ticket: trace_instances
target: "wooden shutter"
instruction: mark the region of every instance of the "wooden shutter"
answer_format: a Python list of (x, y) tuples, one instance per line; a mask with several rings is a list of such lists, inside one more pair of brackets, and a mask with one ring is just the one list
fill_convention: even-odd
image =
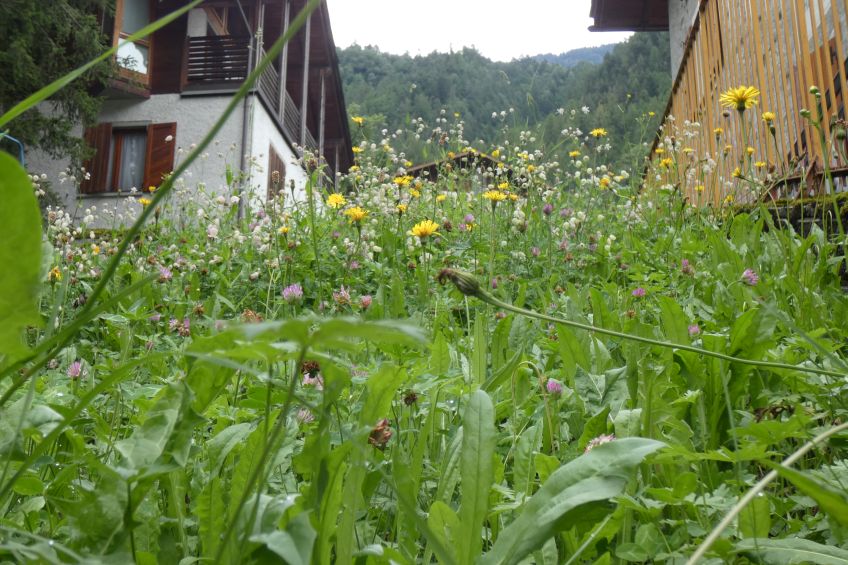
[(176, 143), (176, 123), (150, 124), (147, 130), (147, 147), (145, 163), (145, 171), (143, 187), (144, 192), (151, 186), (159, 187), (164, 176), (172, 172), (174, 165), (174, 158)]
[(280, 175), (279, 184), (276, 188), (277, 191), (285, 189), (286, 171), (285, 165), (280, 155), (275, 150), (273, 146), (269, 145), (268, 181), (267, 184), (267, 199), (270, 200), (275, 196), (275, 186), (273, 180), (275, 170)]
[(94, 150), (93, 156), (85, 161), (83, 165), (88, 175), (88, 179), (83, 179), (80, 184), (80, 193), (87, 194), (106, 192), (108, 179), (110, 148), (112, 136), (112, 125), (108, 122), (86, 129), (84, 136), (84, 140), (87, 146)]

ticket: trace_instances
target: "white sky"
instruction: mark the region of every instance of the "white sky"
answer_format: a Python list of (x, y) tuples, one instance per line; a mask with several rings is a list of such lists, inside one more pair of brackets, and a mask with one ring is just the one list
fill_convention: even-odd
[(385, 52), (397, 54), (426, 55), (433, 51), (445, 52), (472, 45), (485, 56), (498, 61), (507, 61), (527, 55), (564, 52), (577, 48), (620, 42), (630, 33), (588, 32), (592, 21), (589, 15), (591, 0), (523, 0), (519, 2), (500, 0), (327, 0), (336, 46), (346, 47), (355, 43), (362, 46), (375, 45)]

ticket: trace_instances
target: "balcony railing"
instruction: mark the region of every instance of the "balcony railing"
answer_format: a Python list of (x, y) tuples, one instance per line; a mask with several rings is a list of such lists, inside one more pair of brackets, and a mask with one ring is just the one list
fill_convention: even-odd
[[(182, 79), (182, 92), (233, 92), (238, 88), (248, 75), (250, 52), (250, 36), (205, 36), (203, 37), (187, 37), (184, 52)], [(286, 90), (281, 108), (280, 100), (280, 76), (275, 67), (269, 65), (257, 81), (255, 89), (287, 137), (296, 144), (301, 144), (301, 128), (302, 120), (300, 110)], [(309, 150), (314, 151), (318, 149), (318, 144), (310, 131), (306, 128), (303, 145)], [(264, 51), (260, 51), (260, 58), (265, 55)]]

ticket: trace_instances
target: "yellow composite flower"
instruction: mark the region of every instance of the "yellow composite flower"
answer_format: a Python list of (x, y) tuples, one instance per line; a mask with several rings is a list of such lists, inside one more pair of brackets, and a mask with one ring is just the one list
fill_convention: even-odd
[(759, 169), (766, 167), (766, 162), (762, 161), (758, 161), (754, 163), (754, 166)]
[(741, 178), (743, 177), (742, 172), (740, 167), (736, 167), (732, 173), (732, 177), (735, 178)]
[(725, 205), (726, 204), (730, 204), (733, 203), (734, 199), (733, 195), (727, 195), (724, 200)]
[(364, 117), (358, 116), (353, 116), (351, 119), (356, 125), (361, 126), (363, 125), (365, 121)]
[(727, 90), (721, 94), (720, 99), (721, 105), (730, 108), (734, 108), (739, 111), (742, 112), (758, 103), (756, 98), (760, 95), (760, 91), (756, 88), (752, 86), (741, 86)]
[(606, 177), (602, 177), (599, 182), (601, 188), (604, 189), (608, 188), (611, 182), (610, 178)]
[(674, 163), (674, 162), (672, 158), (663, 158), (660, 162), (660, 167), (665, 168), (667, 169), (672, 167)]
[(357, 165), (353, 165), (349, 168), (349, 172), (352, 173), (360, 170), (360, 167)]
[(148, 187), (147, 192), (152, 193), (154, 193), (157, 189), (157, 187), (152, 185)]
[(290, 229), (288, 226), (287, 226), (284, 225), (279, 228), (278, 229), (278, 233), (282, 235), (285, 235), (289, 233)]
[(439, 225), (431, 220), (424, 220), (416, 224), (407, 234), (417, 237), (422, 240), (432, 235), (439, 235), (438, 232)]
[(403, 214), (407, 212), (408, 206), (407, 204), (397, 204), (396, 208), (399, 214)]
[(498, 159), (500, 156), (500, 150), (498, 149), (494, 149), (491, 153), (491, 157), (494, 159)]
[(494, 203), (502, 201), (506, 199), (507, 195), (503, 192), (496, 190), (489, 190), (483, 193), (484, 198), (493, 202)]
[(497, 187), (500, 190), (507, 190), (509, 187), (509, 183), (505, 181), (498, 184)]
[(48, 277), (51, 282), (57, 282), (62, 280), (62, 273), (60, 269), (55, 265), (48, 273)]
[(410, 190), (410, 194), (415, 198), (419, 198), (421, 196), (421, 192), (418, 190), (414, 188)]
[(580, 157), (581, 155), (580, 151), (574, 150), (568, 153), (569, 157), (574, 158), (572, 159)]
[(144, 207), (146, 207), (152, 203), (152, 200), (147, 198), (141, 197), (143, 198), (139, 198), (138, 202)]
[(356, 154), (363, 152), (363, 148), (359, 146), (353, 146), (352, 148), (352, 152)]
[(658, 155), (662, 155), (665, 151), (665, 149), (661, 147), (659, 147), (655, 149), (655, 154)]
[(535, 165), (531, 164), (527, 166), (527, 172), (529, 173), (533, 173), (536, 169)]
[(511, 193), (508, 195), (510, 200), (514, 202), (518, 200), (518, 195), (514, 193)]
[(702, 192), (705, 190), (705, 186), (703, 185), (698, 185), (693, 189), (697, 192)]
[(446, 200), (446, 195), (444, 194), (438, 194), (436, 197), (436, 201), (438, 202), (442, 202)]
[(336, 209), (340, 208), (346, 204), (347, 202), (345, 198), (342, 194), (338, 193), (331, 193), (326, 200), (326, 204), (332, 208)]
[(749, 147), (746, 148), (746, 151), (748, 155), (752, 155), (755, 153), (755, 149), (754, 148), (749, 146)]
[(719, 127), (718, 127), (714, 129), (713, 132), (717, 137), (723, 134), (723, 128)]
[(455, 153), (452, 151), (448, 151), (447, 155), (449, 159), (454, 159), (455, 157)]
[(368, 213), (366, 210), (358, 206), (355, 206), (346, 210), (345, 210), (344, 214), (350, 219), (351, 223), (359, 223), (367, 217)]
[(404, 162), (404, 167), (412, 167), (413, 165), (414, 164), (410, 161), (408, 160)]
[(592, 130), (591, 129), (590, 135), (591, 135), (596, 138), (606, 137), (608, 135), (607, 131), (603, 128), (596, 128)]
[(100, 246), (96, 244), (92, 244), (91, 246), (91, 250), (93, 255), (99, 255), (101, 250)]
[(684, 154), (689, 155), (693, 153), (693, 148), (689, 147), (685, 147), (682, 151)]
[(409, 175), (402, 176), (398, 176), (393, 179), (394, 184), (400, 187), (404, 187), (409, 185), (413, 179), (413, 177)]
[(656, 115), (655, 112), (651, 111), (649, 111), (648, 114), (649, 117), (654, 117)]
[(776, 117), (775, 113), (766, 111), (762, 115), (762, 119), (765, 123), (770, 124), (776, 119)]

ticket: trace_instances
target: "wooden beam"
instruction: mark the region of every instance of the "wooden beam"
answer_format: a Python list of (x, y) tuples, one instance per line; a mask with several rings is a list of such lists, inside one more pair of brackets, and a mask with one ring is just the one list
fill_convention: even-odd
[[(285, 113), (288, 71), (288, 42), (286, 42), (283, 47), (280, 60), (280, 81), (279, 92), (278, 109), (281, 120)], [(288, 32), (290, 19), (290, 0), (286, 0), (283, 12), (282, 30), (281, 35), (284, 35)]]
[(309, 62), (310, 52), (311, 23), (312, 19), (311, 12), (307, 18), (305, 27), (304, 50), (303, 77), (301, 103), (301, 120), (300, 143), (301, 147), (304, 147), (306, 143), (308, 96)]
[(318, 134), (319, 136), (318, 157), (319, 163), (324, 154), (325, 132), (326, 102), (326, 90), (325, 85), (326, 73), (322, 70), (320, 78), (320, 100), (319, 123), (319, 130)]

